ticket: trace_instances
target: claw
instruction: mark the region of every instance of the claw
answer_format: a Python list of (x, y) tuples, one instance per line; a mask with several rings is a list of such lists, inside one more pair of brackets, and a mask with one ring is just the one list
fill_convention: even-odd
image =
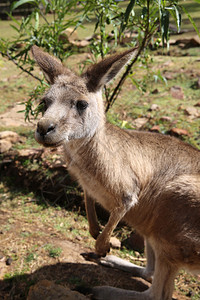
[(99, 263), (100, 257), (102, 256), (100, 256), (94, 252), (90, 252), (86, 253), (81, 253), (81, 254), (86, 261), (91, 261)]

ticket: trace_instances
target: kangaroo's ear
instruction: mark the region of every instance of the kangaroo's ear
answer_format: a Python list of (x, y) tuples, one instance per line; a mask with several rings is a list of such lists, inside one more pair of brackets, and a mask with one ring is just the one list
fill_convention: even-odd
[(55, 78), (63, 73), (64, 73), (64, 67), (61, 62), (61, 61), (45, 52), (43, 52), (40, 48), (35, 45), (31, 48), (31, 49), (33, 56), (36, 61), (42, 70), (45, 76), (45, 77), (50, 84), (53, 84), (55, 80)]
[(86, 79), (86, 83), (88, 90), (93, 92), (98, 90), (103, 86), (113, 79), (130, 60), (136, 55), (138, 47), (135, 48), (131, 49), (130, 49), (120, 54), (114, 55), (107, 58), (106, 58), (98, 63), (93, 65), (87, 69), (87, 71), (81, 76)]

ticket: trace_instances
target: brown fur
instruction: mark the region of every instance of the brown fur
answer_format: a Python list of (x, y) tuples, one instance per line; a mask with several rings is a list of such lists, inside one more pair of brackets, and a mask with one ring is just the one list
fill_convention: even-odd
[[(101, 260), (101, 263), (130, 271), (136, 276), (141, 276), (147, 279), (154, 275), (152, 285), (150, 289), (142, 293), (121, 290), (108, 287), (98, 287), (93, 290), (95, 299), (124, 299), (169, 300), (172, 296), (174, 278), (179, 268), (183, 267), (192, 271), (200, 271), (200, 151), (189, 145), (175, 138), (153, 133), (123, 130), (106, 122), (105, 119), (101, 88), (113, 78), (133, 56), (136, 50), (132, 49), (121, 54), (106, 59), (88, 70), (80, 77), (61, 66), (60, 62), (43, 52), (35, 46), (33, 50), (33, 54), (39, 65), (51, 80), (53, 84), (44, 97), (47, 107), (43, 117), (38, 123), (36, 134), (36, 140), (46, 146), (63, 145), (65, 156), (69, 170), (77, 179), (85, 191), (86, 208), (91, 233), (96, 239), (96, 253), (103, 257), (109, 250), (109, 241), (113, 231), (119, 221), (123, 219), (131, 226), (136, 229), (146, 238), (148, 266), (144, 269), (131, 265), (111, 256)], [(110, 218), (103, 232), (99, 235), (99, 228), (95, 212), (94, 201), (98, 202), (110, 212)]]

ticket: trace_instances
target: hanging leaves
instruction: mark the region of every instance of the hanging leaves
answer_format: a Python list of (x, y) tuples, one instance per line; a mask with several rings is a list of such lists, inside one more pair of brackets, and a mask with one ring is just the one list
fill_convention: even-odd
[(37, 1), (35, 0), (19, 0), (21, 1), (16, 1), (12, 4), (11, 9), (11, 11), (15, 10), (17, 8), (22, 5), (27, 4), (37, 4)]
[(162, 42), (164, 48), (164, 43), (166, 40), (166, 42), (168, 46), (169, 34), (169, 11), (166, 9), (162, 9), (161, 14), (161, 26)]
[(136, 1), (134, 0), (130, 0), (129, 4), (128, 5), (124, 14), (124, 19), (121, 25), (121, 31), (120, 29), (121, 33), (125, 30), (125, 29), (127, 25), (131, 12), (132, 14), (133, 8), (134, 6)]

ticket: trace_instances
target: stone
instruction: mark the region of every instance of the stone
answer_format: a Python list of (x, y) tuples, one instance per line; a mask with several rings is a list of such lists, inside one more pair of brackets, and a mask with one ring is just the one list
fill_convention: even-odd
[(132, 123), (133, 123), (133, 127), (134, 126), (138, 129), (139, 129), (145, 125), (148, 121), (148, 118), (142, 117), (140, 118), (135, 119)]
[(69, 42), (71, 43), (76, 40), (78, 39), (77, 31), (72, 28), (68, 28), (62, 32), (59, 36), (59, 40), (60, 40), (64, 43), (69, 43)]
[(4, 153), (8, 151), (12, 148), (12, 143), (6, 140), (0, 140), (0, 153)]
[(174, 79), (175, 76), (174, 73), (170, 72), (166, 72), (165, 71), (164, 76), (166, 80), (170, 80)]
[(158, 94), (159, 92), (159, 90), (157, 88), (153, 90), (152, 93), (153, 94)]
[(8, 266), (12, 264), (12, 259), (10, 257), (6, 259), (6, 265)]
[(46, 280), (41, 280), (43, 281), (39, 281), (36, 285), (30, 287), (28, 295), (27, 300), (77, 300), (85, 300), (89, 299), (89, 298), (75, 291), (72, 291), (68, 288), (54, 283), (54, 282)]
[(160, 126), (158, 125), (154, 125), (150, 130), (150, 131), (155, 132), (161, 132)]
[(172, 128), (169, 133), (174, 136), (180, 136), (184, 135), (188, 136), (189, 134), (189, 132), (187, 130), (178, 128)]
[(200, 40), (199, 36), (196, 35), (196, 36), (185, 38), (181, 38), (176, 40), (175, 44), (179, 46), (181, 48), (186, 49), (194, 47), (199, 47), (200, 45)]
[(6, 140), (13, 144), (14, 144), (20, 141), (20, 137), (16, 132), (10, 131), (4, 131), (0, 132), (0, 140)]
[(152, 104), (148, 111), (159, 111), (160, 110), (160, 106), (154, 103), (155, 104)]
[(25, 159), (28, 158), (26, 159), (30, 158), (28, 159), (33, 158), (37, 158), (41, 157), (41, 156), (44, 151), (44, 149), (42, 148), (34, 149), (35, 148), (31, 149), (24, 149), (18, 150), (18, 157), (21, 158)]
[(186, 107), (184, 111), (186, 115), (193, 116), (194, 117), (198, 117), (200, 114), (197, 108), (192, 106), (188, 106), (190, 107)]
[(90, 41), (84, 40), (80, 40), (82, 41), (72, 41), (71, 44), (74, 44), (72, 45), (79, 47), (77, 48), (82, 48), (86, 47), (90, 45)]
[(159, 119), (162, 121), (164, 121), (171, 122), (172, 120), (172, 118), (168, 116), (163, 116)]
[(121, 37), (120, 44), (125, 44), (126, 46), (128, 42), (129, 43), (133, 41), (137, 36), (137, 33), (131, 32), (125, 32), (123, 36)]
[(177, 86), (173, 86), (173, 88), (172, 86), (170, 90), (172, 97), (173, 97), (177, 99), (182, 99), (184, 98), (184, 94), (181, 87)]
[(121, 244), (120, 240), (115, 237), (111, 237), (110, 242), (111, 247), (114, 249), (120, 249), (121, 248)]

